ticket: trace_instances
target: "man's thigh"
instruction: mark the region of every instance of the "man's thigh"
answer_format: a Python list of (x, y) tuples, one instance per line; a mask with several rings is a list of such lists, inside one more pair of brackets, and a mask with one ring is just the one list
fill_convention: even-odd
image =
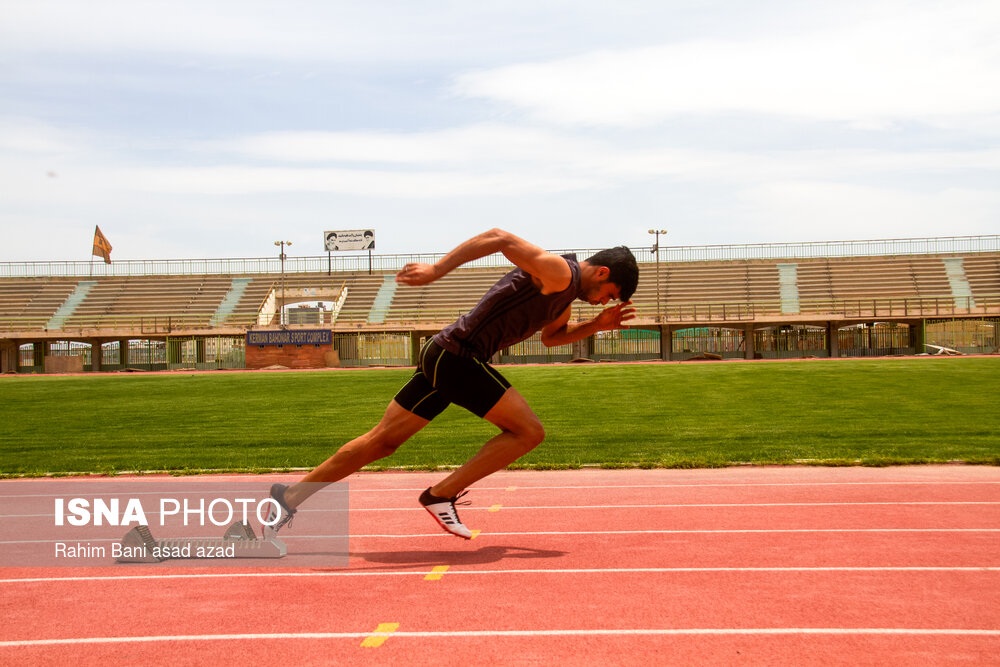
[(433, 344), (424, 356), (421, 368), (423, 377), (440, 393), (444, 400), (460, 406), (482, 418), (501, 400), (511, 384), (495, 369), (485, 362), (476, 359), (459, 357)]
[(483, 418), (505, 431), (521, 432), (527, 429), (542, 429), (541, 422), (523, 396), (511, 386)]
[(418, 370), (395, 396), (392, 404), (407, 412), (414, 414), (428, 421), (432, 420), (446, 408), (449, 402), (441, 392), (436, 389), (422, 372)]

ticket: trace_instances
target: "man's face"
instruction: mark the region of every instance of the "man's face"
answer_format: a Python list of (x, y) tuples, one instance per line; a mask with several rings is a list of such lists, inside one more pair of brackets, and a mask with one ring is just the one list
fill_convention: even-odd
[(593, 282), (583, 290), (583, 295), (579, 298), (593, 305), (605, 305), (611, 300), (619, 300), (621, 291), (619, 286), (613, 283), (609, 282), (606, 276)]

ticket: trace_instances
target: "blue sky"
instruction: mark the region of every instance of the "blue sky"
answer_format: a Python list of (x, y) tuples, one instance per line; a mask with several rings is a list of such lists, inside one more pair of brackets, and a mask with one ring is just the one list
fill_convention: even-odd
[(292, 255), (321, 255), (323, 230), (375, 228), (379, 253), (442, 252), (476, 232), (498, 225), (549, 249), (650, 245), (649, 228), (667, 228), (669, 245), (1000, 234), (1000, 2), (988, 1), (810, 0), (509, 1), (345, 2), (330, 0), (203, 2), (0, 0), (0, 225), (5, 239), (0, 261), (87, 260), (95, 223), (114, 245), (113, 259), (272, 256), (275, 240), (292, 240)]

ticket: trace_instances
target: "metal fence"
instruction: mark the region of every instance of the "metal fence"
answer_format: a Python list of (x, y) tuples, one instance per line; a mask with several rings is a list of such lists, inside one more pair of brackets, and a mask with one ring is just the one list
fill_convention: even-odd
[[(126, 359), (121, 360), (119, 340), (101, 345), (101, 371), (127, 370), (236, 369), (245, 368), (245, 339), (241, 336), (218, 336), (201, 338), (169, 338), (165, 340), (130, 339)], [(859, 357), (910, 354), (925, 352), (913, 328), (905, 324), (879, 322), (840, 328), (837, 332), (838, 356)], [(410, 335), (401, 333), (353, 333), (333, 335), (333, 343), (340, 356), (340, 365), (345, 367), (412, 366)], [(924, 340), (930, 344), (954, 349), (967, 354), (996, 353), (1000, 347), (1000, 317), (961, 320), (947, 319), (926, 321)], [(757, 329), (753, 332), (755, 356), (767, 359), (829, 356), (827, 328), (805, 325), (790, 325)], [(672, 333), (670, 358), (676, 362), (710, 353), (725, 358), (744, 358), (746, 354), (745, 330), (715, 325), (677, 330)], [(637, 329), (604, 332), (594, 337), (585, 353), (592, 360), (634, 361), (658, 359), (662, 353), (659, 331)], [(574, 345), (546, 348), (537, 335), (502, 351), (499, 361), (504, 364), (550, 363), (567, 362), (574, 358)], [(79, 370), (92, 371), (92, 346), (74, 341), (55, 341), (50, 344), (45, 358), (79, 357)], [(37, 344), (24, 344), (19, 347), (18, 372), (44, 373), (41, 357), (36, 359)]]
[(535, 335), (502, 351), (500, 357), (500, 363), (509, 364), (553, 363), (570, 361), (573, 357), (573, 345), (556, 346), (549, 348), (542, 343), (540, 333)]
[[(1000, 251), (1000, 235), (783, 243), (735, 244), (692, 246), (662, 246), (654, 258), (650, 246), (632, 247), (640, 261), (685, 262), (695, 261), (762, 260), (800, 258), (972, 253)], [(249, 258), (117, 260), (111, 263), (72, 261), (0, 262), (0, 278), (45, 277), (88, 277), (219, 274), (227, 275), (278, 274), (282, 272), (281, 260), (276, 256)], [(444, 254), (372, 254), (338, 253), (329, 255), (301, 257), (286, 256), (284, 273), (395, 272), (408, 262), (433, 263)], [(493, 268), (511, 266), (500, 253), (468, 263), (464, 266)], [(584, 259), (598, 251), (593, 249), (553, 250), (558, 253), (574, 252)]]
[(1000, 318), (986, 318), (977, 320), (946, 320), (927, 323), (925, 338), (927, 343), (957, 350), (964, 353), (988, 353), (1000, 351)]
[[(964, 316), (989, 315), (1000, 312), (1000, 295), (922, 297), (918, 296), (862, 298), (800, 299), (798, 311), (794, 315), (836, 316), (844, 318), (912, 318), (960, 315)], [(661, 306), (659, 318), (663, 323), (692, 322), (733, 322), (751, 321), (764, 317), (782, 318), (790, 314), (782, 311), (782, 302), (778, 300), (773, 301), (675, 304)]]
[(349, 334), (334, 334), (333, 345), (339, 356), (340, 365), (346, 367), (401, 366), (411, 366), (410, 350), (411, 340), (409, 334), (393, 333), (353, 333)]
[[(99, 368), (103, 371), (117, 371), (132, 369), (149, 371), (158, 370), (180, 370), (185, 369), (200, 370), (245, 369), (245, 341), (244, 337), (224, 336), (209, 337), (169, 338), (165, 340), (133, 339), (126, 340), (127, 350), (123, 360), (121, 353), (121, 341), (104, 342), (100, 348)], [(44, 357), (77, 357), (82, 371), (93, 371), (94, 348), (91, 344), (75, 341), (53, 341)], [(18, 352), (19, 370), (39, 372), (44, 371), (41, 356), (36, 360), (36, 346), (30, 343), (20, 345)]]

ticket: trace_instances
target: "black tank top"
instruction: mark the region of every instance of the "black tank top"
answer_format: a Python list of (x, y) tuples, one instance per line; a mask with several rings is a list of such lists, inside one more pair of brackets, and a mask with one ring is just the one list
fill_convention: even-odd
[(581, 272), (575, 254), (562, 255), (571, 269), (571, 284), (559, 293), (545, 294), (532, 282), (532, 276), (519, 268), (508, 273), (495, 284), (472, 310), (444, 329), (433, 338), (436, 343), (453, 354), (487, 361), (497, 352), (526, 339), (560, 316), (579, 295)]

